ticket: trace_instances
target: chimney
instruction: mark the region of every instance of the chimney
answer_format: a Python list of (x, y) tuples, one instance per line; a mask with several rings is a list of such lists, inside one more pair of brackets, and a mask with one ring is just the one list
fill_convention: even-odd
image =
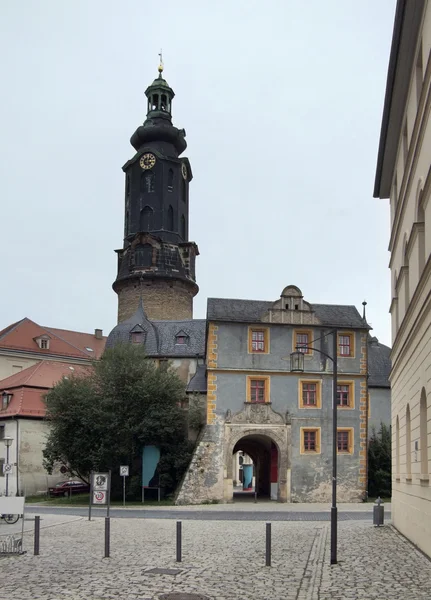
[(101, 329), (95, 329), (95, 333), (94, 334), (97, 340), (98, 339), (103, 339), (103, 330)]

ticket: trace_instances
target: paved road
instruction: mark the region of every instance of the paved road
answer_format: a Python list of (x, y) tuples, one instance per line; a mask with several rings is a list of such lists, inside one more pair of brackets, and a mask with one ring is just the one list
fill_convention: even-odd
[[(265, 566), (265, 522), (254, 521), (256, 513), (243, 516), (254, 518), (246, 524), (243, 520), (188, 520), (183, 522), (182, 563), (176, 562), (175, 543), (175, 520), (161, 517), (166, 511), (153, 511), (160, 515), (157, 520), (130, 518), (111, 519), (111, 558), (104, 558), (104, 522), (101, 518), (90, 521), (80, 516), (44, 515), (42, 525), (39, 556), (33, 556), (33, 537), (30, 531), (25, 537), (26, 555), (0, 558), (0, 600), (166, 600), (168, 593), (171, 598), (192, 598), (187, 594), (196, 594), (195, 598), (213, 600), (382, 600), (430, 600), (431, 562), (395, 531), (391, 526), (376, 528), (368, 521), (355, 519), (340, 522), (338, 530), (338, 564), (330, 566), (330, 526), (328, 522), (274, 522), (272, 526), (272, 567)], [(284, 517), (291, 516), (293, 511), (281, 511)]]
[[(238, 511), (234, 510), (184, 510), (178, 509), (172, 510), (166, 509), (162, 510), (156, 509), (131, 509), (111, 508), (110, 516), (114, 518), (191, 520), (232, 521), (236, 520), (245, 521), (330, 521), (330, 513), (326, 511), (284, 511), (284, 512), (268, 510)], [(63, 507), (31, 505), (26, 507), (27, 512), (39, 515), (49, 514), (54, 515), (71, 515), (84, 517), (88, 515), (88, 507)], [(339, 521), (360, 520), (367, 520), (372, 521), (372, 505), (366, 511), (338, 511), (338, 517)], [(96, 517), (106, 517), (106, 508), (102, 509), (92, 507), (92, 515)], [(391, 516), (390, 512), (385, 512), (385, 519), (389, 520)]]

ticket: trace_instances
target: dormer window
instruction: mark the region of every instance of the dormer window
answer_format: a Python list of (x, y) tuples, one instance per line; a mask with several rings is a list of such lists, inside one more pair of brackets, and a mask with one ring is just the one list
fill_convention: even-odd
[(175, 337), (175, 344), (178, 345), (185, 345), (188, 343), (189, 337), (184, 331), (179, 331)]
[(12, 394), (10, 392), (6, 391), (4, 391), (2, 395), (2, 406), (1, 404), (2, 410), (3, 410), (7, 409), (9, 405), (12, 398)]
[(41, 337), (34, 338), (34, 340), (37, 344), (40, 349), (44, 350), (48, 350), (50, 346), (50, 338), (47, 336), (39, 336)]
[(131, 333), (131, 342), (134, 344), (140, 344), (144, 342), (145, 336), (144, 332), (142, 331), (136, 331)]

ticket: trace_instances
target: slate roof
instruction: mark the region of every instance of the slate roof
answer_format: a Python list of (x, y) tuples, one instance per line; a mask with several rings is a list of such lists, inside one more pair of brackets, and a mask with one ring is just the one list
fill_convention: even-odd
[[(137, 310), (133, 316), (117, 325), (109, 335), (106, 344), (106, 348), (111, 348), (120, 343), (130, 343), (130, 332), (136, 325), (140, 325), (146, 333), (144, 343), (147, 356), (158, 357), (203, 357), (205, 352), (205, 343), (206, 323), (205, 319), (169, 321), (150, 321), (147, 317), (141, 300)], [(188, 336), (185, 344), (176, 344), (176, 337), (179, 334)]]
[[(262, 301), (235, 299), (231, 299), (209, 298), (207, 305), (207, 319), (214, 321), (245, 322), (251, 323), (256, 322), (260, 322), (266, 311), (273, 307), (274, 302), (270, 301)], [(322, 325), (355, 328), (369, 329), (369, 325), (363, 320), (355, 306), (347, 305), (310, 304)]]
[(193, 393), (193, 392), (200, 393), (207, 393), (207, 388), (206, 365), (197, 365), (196, 373), (191, 379), (187, 385), (186, 392)]
[(369, 387), (390, 387), (389, 376), (391, 369), (391, 360), (390, 358), (391, 348), (380, 343), (376, 337), (371, 337), (370, 335), (368, 342), (368, 361), (369, 379), (368, 381)]

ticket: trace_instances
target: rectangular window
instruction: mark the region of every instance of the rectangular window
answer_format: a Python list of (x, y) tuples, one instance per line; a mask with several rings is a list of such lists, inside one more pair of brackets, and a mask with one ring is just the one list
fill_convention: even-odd
[(346, 429), (338, 429), (337, 434), (337, 449), (338, 453), (344, 453), (353, 454), (353, 430), (350, 428)]
[(250, 401), (253, 403), (265, 403), (265, 380), (258, 380), (252, 379), (250, 382)]
[(252, 330), (252, 351), (255, 352), (264, 352), (265, 350), (265, 334), (263, 330)]
[(0, 459), (0, 477), (4, 477), (3, 468), (4, 462), (5, 464), (5, 459)]
[(132, 332), (131, 335), (131, 342), (134, 344), (142, 343), (144, 340), (144, 332)]
[(307, 383), (309, 384), (304, 383), (302, 386), (302, 401), (304, 405), (309, 406), (316, 406), (317, 402), (317, 385), (314, 383)]
[(301, 428), (301, 454), (312, 453), (320, 453), (320, 428)]
[(4, 425), (0, 425), (0, 441), (4, 440), (5, 432), (5, 427)]
[(347, 382), (339, 381), (337, 387), (337, 406), (343, 408), (354, 408), (354, 382)]
[(266, 328), (255, 328), (249, 327), (248, 334), (248, 349), (249, 353), (269, 353), (269, 330)]
[(247, 390), (246, 401), (250, 403), (264, 403), (269, 402), (270, 388), (270, 377), (251, 376), (247, 376)]
[(307, 380), (299, 380), (299, 408), (321, 408), (321, 381), (317, 380), (313, 381)]
[(41, 339), (40, 342), (40, 348), (43, 349), (48, 349), (49, 347), (49, 341), (45, 339)]
[(298, 331), (294, 330), (294, 337), (293, 350), (302, 352), (305, 354), (312, 354), (312, 350), (309, 346), (312, 342), (312, 331), (306, 331), (302, 330)]
[(307, 451), (315, 452), (316, 451), (317, 443), (317, 432), (315, 431), (304, 431), (304, 450)]
[(353, 338), (353, 334), (349, 333), (339, 333), (338, 336), (338, 355), (341, 357), (353, 357), (354, 355)]

